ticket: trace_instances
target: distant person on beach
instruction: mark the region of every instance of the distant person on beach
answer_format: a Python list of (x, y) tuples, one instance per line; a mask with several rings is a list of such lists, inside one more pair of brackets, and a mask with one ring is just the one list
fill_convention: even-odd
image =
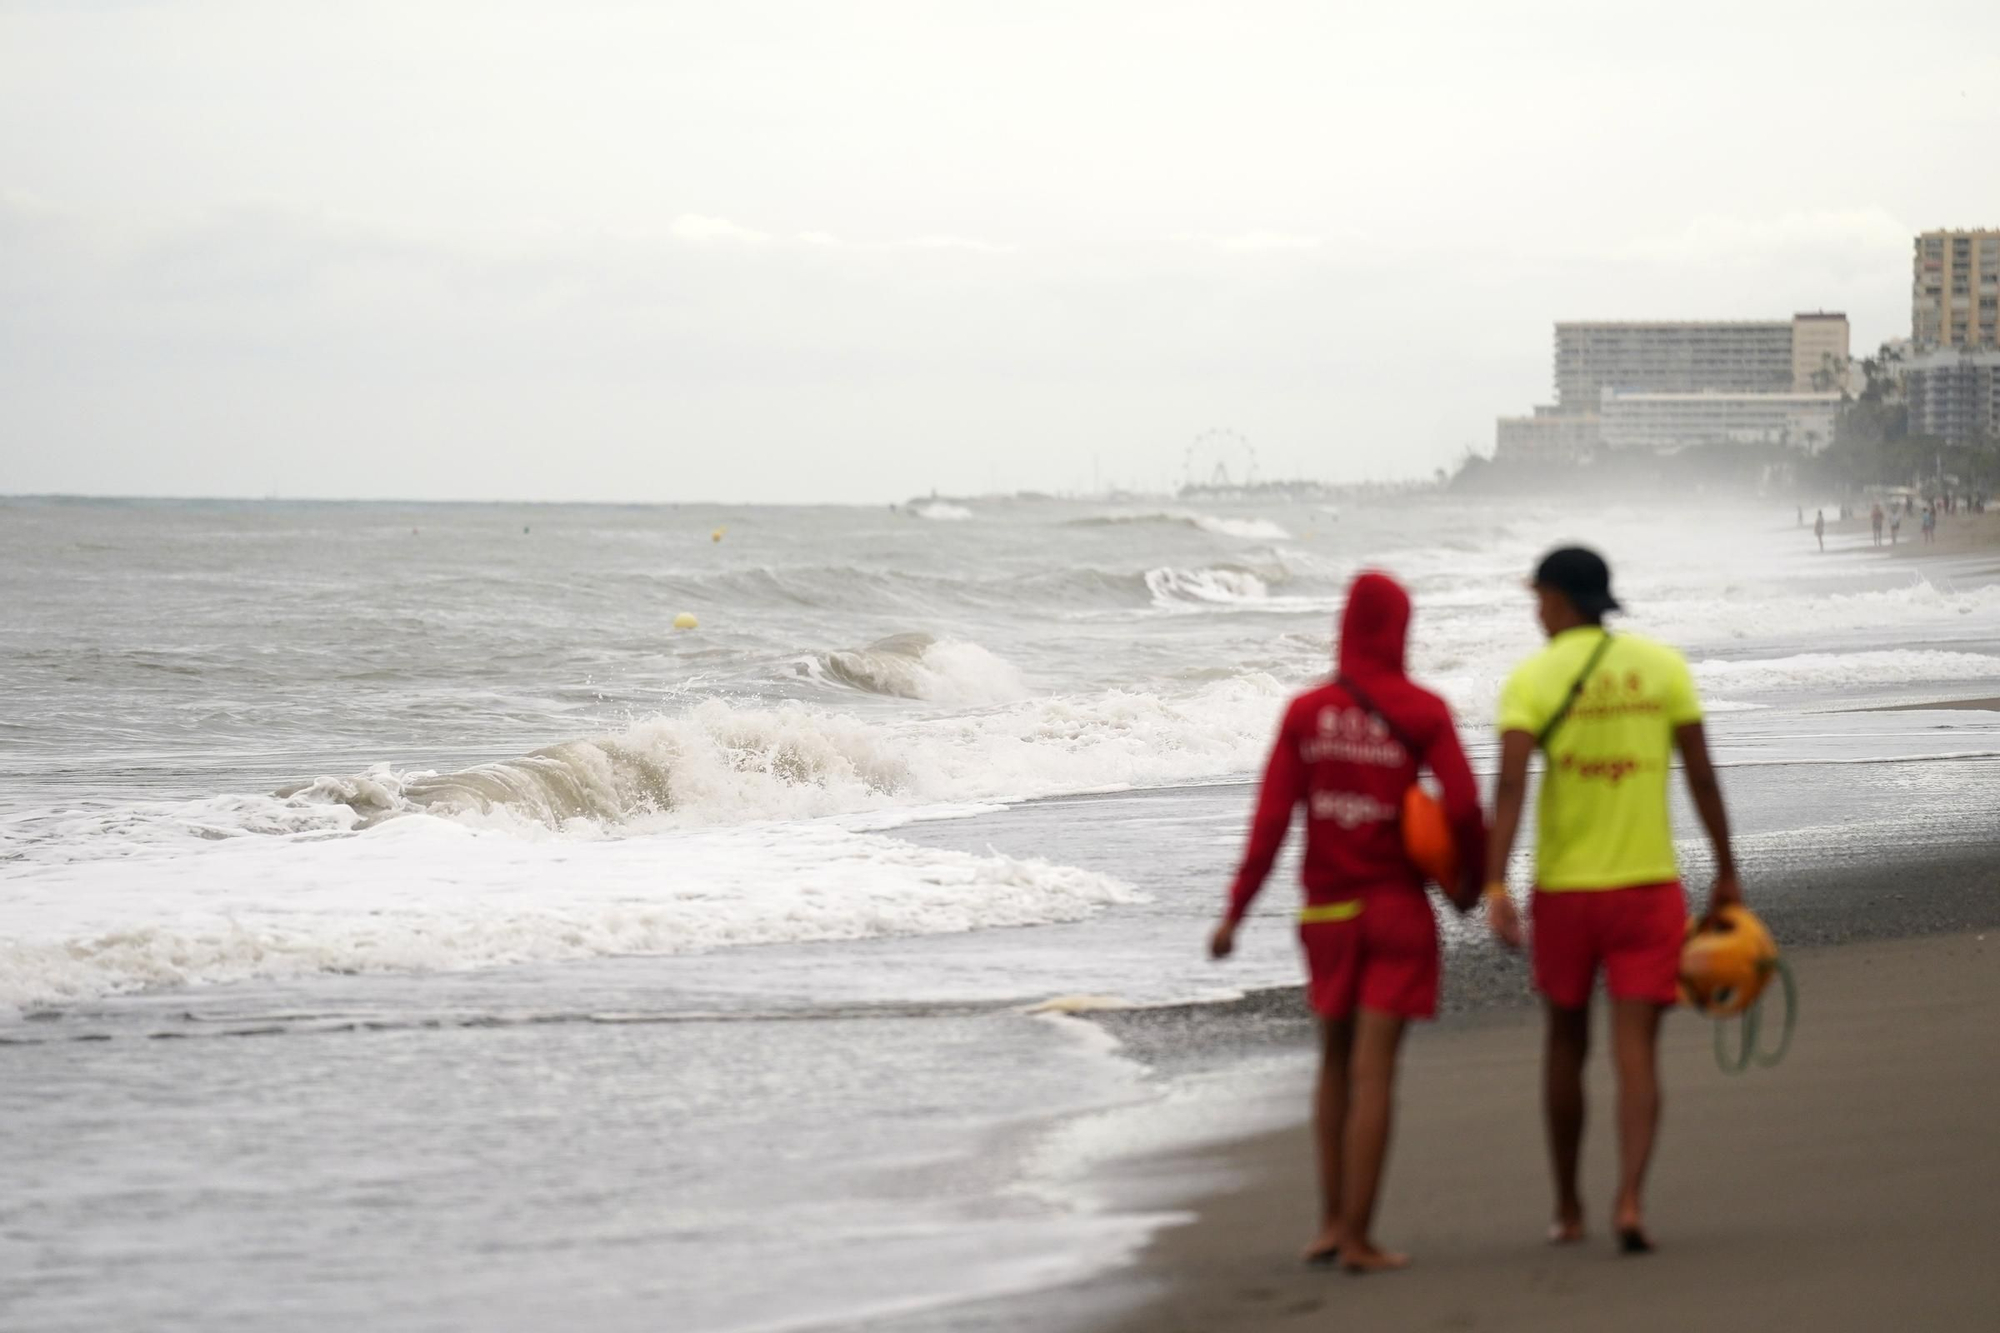
[(1816, 511), (1814, 530), (1820, 551), (1825, 551), (1824, 538), (1826, 526), (1823, 509)]
[(1899, 541), (1900, 528), (1902, 520), (1902, 512), (1899, 508), (1893, 512), (1890, 522), (1890, 543), (1893, 547)]
[(1924, 544), (1931, 544), (1935, 542), (1935, 533), (1937, 521), (1937, 511), (1935, 507), (1927, 507), (1922, 516), (1921, 528)]
[(1883, 508), (1879, 501), (1873, 505), (1871, 516), (1874, 545), (1879, 547), (1882, 543), (1885, 516)]
[(1441, 972), (1437, 928), (1420, 873), (1407, 858), (1400, 820), (1403, 798), (1424, 767), (1439, 781), (1462, 882), (1444, 886), (1461, 912), (1476, 904), (1485, 855), (1485, 831), (1476, 787), (1447, 706), (1405, 674), (1405, 648), (1412, 603), (1402, 587), (1385, 575), (1366, 571), (1352, 583), (1340, 630), (1337, 676), (1289, 703), (1268, 762), (1243, 861), (1209, 945), (1214, 959), (1230, 956), (1237, 930), (1273, 865), (1298, 806), (1305, 805), (1304, 905), (1298, 930), (1309, 973), (1309, 999), (1322, 1027), (1322, 1058), (1315, 1102), (1315, 1132), (1319, 1165), (1320, 1231), (1304, 1253), (1309, 1262), (1337, 1262), (1353, 1272), (1402, 1267), (1407, 1258), (1378, 1248), (1370, 1230), (1389, 1139), (1398, 1052), (1408, 1020), (1434, 1016)]
[(1524, 932), (1505, 877), (1522, 814), (1530, 759), (1537, 748), (1547, 755), (1537, 814), (1536, 879), (1532, 904), (1534, 981), (1546, 1005), (1544, 1104), (1555, 1186), (1553, 1243), (1572, 1243), (1585, 1235), (1579, 1164), (1585, 1117), (1584, 1071), (1589, 1041), (1591, 995), (1600, 969), (1606, 974), (1617, 1082), (1620, 1172), (1612, 1222), (1622, 1252), (1650, 1251), (1641, 1195), (1661, 1113), (1657, 1045), (1661, 1016), (1676, 1002), (1679, 957), (1688, 907), (1677, 868), (1667, 786), (1675, 748), (1683, 759), (1690, 793), (1713, 847), (1716, 873), (1707, 911), (1741, 901), (1725, 807), (1705, 738), (1702, 711), (1685, 659), (1662, 644), (1605, 629), (1604, 616), (1619, 609), (1605, 561), (1589, 549), (1555, 550), (1543, 560), (1532, 581), (1548, 646), (1518, 667), (1502, 689), (1498, 718), (1502, 749), (1485, 888), (1490, 928), (1505, 945), (1520, 948)]

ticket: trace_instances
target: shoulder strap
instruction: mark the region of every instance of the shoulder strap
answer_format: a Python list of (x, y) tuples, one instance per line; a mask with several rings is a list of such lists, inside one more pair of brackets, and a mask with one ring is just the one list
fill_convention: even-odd
[(1608, 650), (1612, 637), (1611, 633), (1607, 630), (1574, 681), (1557, 710), (1537, 734), (1536, 743), (1538, 748), (1546, 749), (1550, 740), (1570, 714), (1575, 703), (1584, 691), (1589, 680)]
[(1401, 747), (1405, 750), (1411, 761), (1421, 769), (1424, 764), (1424, 749), (1416, 745), (1405, 732), (1356, 685), (1344, 675), (1338, 675), (1333, 683), (1349, 693), (1364, 710), (1381, 721)]

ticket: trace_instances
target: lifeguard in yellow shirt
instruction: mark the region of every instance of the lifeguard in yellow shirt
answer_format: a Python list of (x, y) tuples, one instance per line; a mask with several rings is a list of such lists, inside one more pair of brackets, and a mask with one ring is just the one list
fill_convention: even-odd
[(1540, 563), (1532, 583), (1548, 645), (1517, 668), (1502, 690), (1498, 722), (1503, 749), (1484, 888), (1491, 930), (1511, 948), (1522, 945), (1522, 924), (1505, 886), (1506, 867), (1521, 820), (1530, 757), (1539, 748), (1548, 755), (1538, 805), (1532, 954), (1535, 984), (1547, 1004), (1544, 1100), (1555, 1187), (1554, 1242), (1575, 1242), (1585, 1235), (1578, 1172), (1585, 1113), (1583, 1075), (1589, 1036), (1589, 1002), (1600, 968), (1610, 997), (1617, 1083), (1620, 1175), (1613, 1220), (1621, 1250), (1641, 1254), (1653, 1248), (1643, 1218), (1642, 1191), (1661, 1112), (1656, 1046), (1661, 1016), (1676, 1001), (1678, 961), (1688, 911), (1676, 861), (1668, 803), (1669, 772), (1678, 748), (1693, 801), (1713, 845), (1716, 875), (1707, 910), (1741, 901), (1724, 802), (1707, 747), (1701, 709), (1687, 665), (1676, 651), (1638, 636), (1607, 631), (1603, 617), (1618, 608), (1605, 561), (1593, 551), (1573, 546), (1554, 551)]

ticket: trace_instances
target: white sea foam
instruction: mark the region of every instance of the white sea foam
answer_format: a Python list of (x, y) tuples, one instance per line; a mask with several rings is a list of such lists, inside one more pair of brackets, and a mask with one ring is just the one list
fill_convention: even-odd
[(973, 511), (963, 506), (943, 501), (932, 501), (914, 506), (911, 512), (920, 518), (937, 521), (964, 521), (974, 517)]
[[(1021, 700), (955, 715), (880, 720), (799, 702), (757, 707), (717, 698), (607, 734), (565, 742), (510, 760), (447, 772), (379, 765), (358, 772), (328, 775), (276, 795), (225, 795), (197, 802), (37, 815), (9, 822), (0, 852), (35, 862), (103, 860), (150, 846), (301, 833), (336, 834), (422, 813), (501, 831), (527, 825), (589, 839), (854, 814), (894, 818), (927, 806), (1014, 801), (1052, 795), (1209, 779), (1258, 767), (1280, 705), (1303, 681), (1250, 670), (1179, 691), (1122, 690)], [(1901, 649), (1749, 660), (1694, 659), (1696, 679), (1717, 713), (1778, 696), (2000, 680), (2000, 658), (1978, 653)], [(1489, 715), (1508, 662), (1496, 659), (1433, 672), (1420, 658), (1427, 683), (1445, 693), (1468, 726)], [(972, 682), (993, 660), (968, 645)], [(1310, 670), (1312, 650), (1301, 648), (1300, 670)]]
[(1827, 695), (1871, 688), (1887, 688), (1927, 682), (1990, 682), (2000, 687), (2000, 658), (1984, 654), (1936, 650), (1883, 650), (1839, 654), (1815, 653), (1760, 660), (1707, 660), (1691, 664), (1697, 682), (1706, 688), (1742, 693), (1778, 693), (1787, 691)]
[(960, 640), (937, 640), (926, 634), (910, 633), (885, 637), (865, 648), (838, 650), (806, 659), (801, 669), (812, 678), (869, 693), (957, 706), (978, 706), (1019, 700), (1028, 693), (1023, 677), (1013, 666), (976, 643)]
[(1286, 540), (1290, 538), (1290, 532), (1270, 520), (1229, 518), (1197, 514), (1193, 516), (1195, 526), (1203, 530), (1227, 536), (1251, 540)]
[(146, 988), (354, 972), (427, 972), (587, 957), (672, 954), (730, 946), (953, 932), (1078, 920), (1109, 905), (1143, 900), (1136, 891), (1109, 877), (1044, 861), (928, 848), (825, 824), (765, 826), (589, 841), (417, 816), (335, 840), (246, 839), (90, 862), (13, 864), (0, 879), (0, 1009), (33, 1007)]
[(1208, 568), (1192, 570), (1165, 567), (1147, 570), (1144, 581), (1157, 608), (1169, 610), (1185, 610), (1194, 605), (1237, 605), (1262, 602), (1268, 598), (1269, 589), (1264, 579), (1249, 571), (1223, 568)]
[(1953, 590), (1920, 578), (1904, 587), (1849, 593), (1761, 596), (1733, 590), (1728, 595), (1702, 594), (1629, 595), (1631, 628), (1673, 643), (1693, 645), (1819, 638), (1875, 633), (1886, 636), (1907, 630), (1943, 630), (2000, 624), (2000, 584)]
[(1132, 524), (1171, 524), (1191, 527), (1214, 534), (1247, 540), (1288, 540), (1291, 534), (1277, 523), (1264, 519), (1217, 516), (1186, 509), (1168, 509), (1152, 511), (1120, 511), (1071, 521), (1081, 526), (1098, 526)]
[(0, 854), (41, 863), (118, 858), (146, 848), (272, 835), (337, 834), (417, 815), (439, 816), (479, 830), (547, 829), (586, 839), (779, 820), (905, 811), (929, 806), (1000, 801), (1200, 779), (1249, 770), (1258, 764), (1288, 686), (1269, 674), (1254, 671), (1172, 695), (1138, 690), (1035, 699), (957, 716), (877, 722), (798, 702), (755, 708), (712, 697), (679, 714), (650, 718), (614, 734), (565, 742), (515, 759), (448, 772), (377, 765), (358, 773), (329, 775), (271, 796), (226, 795), (203, 801), (33, 815), (7, 824)]
[[(1690, 664), (1706, 713), (1717, 714), (1757, 711), (1785, 701), (1831, 703), (1847, 695), (1896, 694), (1927, 684), (1962, 686), (1966, 682), (1988, 683), (2000, 690), (2000, 656), (1937, 650), (1885, 650), (1850, 653), (1811, 653), (1764, 659), (1710, 659), (1691, 653)], [(1479, 670), (1420, 673), (1424, 682), (1448, 698), (1463, 727), (1491, 717), (1506, 675), (1506, 664)]]
[[(571, 765), (595, 783), (597, 819), (623, 820), (639, 815), (681, 826), (705, 826), (756, 819), (806, 818), (908, 805), (1017, 799), (1211, 777), (1249, 769), (1259, 762), (1287, 685), (1262, 672), (1216, 681), (1179, 696), (1139, 690), (1036, 699), (962, 716), (877, 723), (800, 704), (753, 709), (710, 698), (682, 715), (652, 719), (601, 741), (575, 743), (619, 758)], [(476, 798), (456, 808), (487, 809)]]

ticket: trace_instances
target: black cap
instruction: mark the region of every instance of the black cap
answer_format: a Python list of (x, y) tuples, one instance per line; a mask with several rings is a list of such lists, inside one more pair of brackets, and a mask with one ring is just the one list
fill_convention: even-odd
[(1610, 589), (1610, 571), (1602, 557), (1592, 550), (1581, 547), (1565, 547), (1550, 552), (1539, 564), (1533, 580), (1536, 587), (1546, 587), (1563, 593), (1583, 616), (1595, 619), (1608, 612), (1622, 609)]

